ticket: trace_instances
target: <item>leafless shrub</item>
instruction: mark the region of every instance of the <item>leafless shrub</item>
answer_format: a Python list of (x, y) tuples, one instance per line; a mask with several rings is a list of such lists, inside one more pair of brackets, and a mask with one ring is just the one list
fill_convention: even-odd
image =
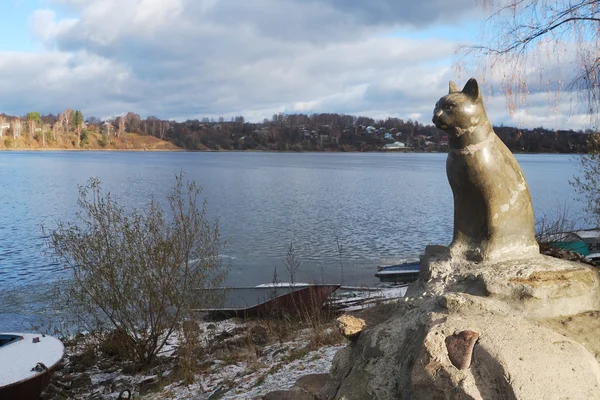
[(343, 246), (339, 239), (340, 238), (336, 236), (336, 245), (338, 256), (340, 267), (341, 276), (340, 280), (340, 284), (343, 285), (344, 283), (344, 271), (343, 250)]
[(540, 245), (542, 251), (557, 242), (569, 240), (569, 234), (575, 230), (578, 222), (570, 216), (568, 208), (565, 204), (557, 207), (556, 211), (549, 215), (544, 215), (536, 220), (536, 239)]
[(574, 177), (570, 183), (579, 195), (581, 200), (585, 202), (587, 206), (587, 210), (594, 221), (596, 226), (600, 226), (600, 133), (594, 133), (589, 135), (587, 146), (588, 153), (579, 156), (578, 161), (580, 175)]
[(298, 256), (294, 247), (293, 241), (291, 241), (289, 246), (286, 252), (286, 257), (284, 261), (284, 264), (289, 274), (291, 283), (294, 285), (296, 272), (300, 265), (300, 261)]
[(221, 245), (217, 221), (209, 221), (205, 201), (199, 204), (201, 191), (193, 182), (186, 184), (182, 173), (176, 176), (176, 184), (167, 198), (168, 207), (165, 211), (154, 199), (142, 210), (125, 211), (110, 194), (102, 191), (100, 180), (92, 177), (86, 186), (80, 187), (79, 206), (76, 223), (59, 222), (56, 229), (49, 234), (49, 242), (57, 258), (72, 274), (72, 278), (61, 282), (56, 291), (56, 298), (76, 325), (93, 335), (101, 335), (107, 332), (117, 332), (127, 338), (127, 356), (140, 366), (149, 366), (183, 319), (193, 318), (191, 307), (215, 301), (207, 296), (215, 291), (192, 290), (220, 286), (228, 272), (218, 255)]

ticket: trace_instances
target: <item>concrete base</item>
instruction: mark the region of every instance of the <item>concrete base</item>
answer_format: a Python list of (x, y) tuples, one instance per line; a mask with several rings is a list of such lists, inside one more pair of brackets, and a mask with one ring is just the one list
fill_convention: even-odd
[(536, 399), (600, 399), (600, 367), (596, 355), (600, 353), (600, 345), (595, 338), (600, 327), (600, 280), (597, 270), (586, 265), (540, 256), (491, 264), (452, 261), (445, 247), (429, 247), (422, 268), (422, 278), (410, 287), (406, 299), (399, 304), (397, 314), (382, 324), (361, 333), (359, 339), (336, 354), (330, 380), (322, 393), (326, 399)]

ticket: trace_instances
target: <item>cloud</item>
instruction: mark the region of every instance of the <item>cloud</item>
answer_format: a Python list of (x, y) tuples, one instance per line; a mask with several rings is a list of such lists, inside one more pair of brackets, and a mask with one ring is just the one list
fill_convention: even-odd
[(328, 0), (324, 2), (335, 7), (338, 12), (353, 16), (354, 20), (371, 25), (394, 24), (422, 27), (441, 21), (445, 22), (464, 18), (467, 13), (476, 11), (476, 6), (472, 0), (456, 0), (452, 1), (442, 0), (414, 1), (365, 0)]
[[(131, 111), (147, 116), (179, 119), (241, 115), (250, 120), (261, 120), (279, 112), (334, 112), (382, 117), (418, 118), (428, 124), (435, 101), (447, 92), (447, 81), (454, 78), (451, 60), (456, 43), (439, 35), (423, 39), (414, 33), (440, 25), (472, 26), (475, 17), (474, 0), (434, 0), (426, 2), (387, 0), (259, 0), (250, 2), (242, 0), (48, 0), (46, 9), (38, 10), (30, 16), (31, 31), (46, 48), (41, 53), (0, 53), (0, 89), (9, 103), (2, 105), (4, 111), (22, 115), (31, 110), (57, 113), (66, 108), (81, 108), (85, 115), (112, 116)], [(402, 36), (408, 30), (412, 35)]]

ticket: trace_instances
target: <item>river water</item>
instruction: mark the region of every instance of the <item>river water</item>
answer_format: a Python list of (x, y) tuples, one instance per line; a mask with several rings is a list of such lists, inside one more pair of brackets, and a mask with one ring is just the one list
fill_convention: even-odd
[[(50, 257), (41, 228), (52, 229), (58, 220), (73, 221), (77, 210), (77, 185), (85, 184), (89, 177), (96, 175), (121, 204), (127, 207), (143, 207), (152, 198), (163, 199), (175, 183), (174, 175), (183, 170), (188, 178), (202, 185), (210, 216), (219, 218), (222, 237), (227, 243), (222, 252), (223, 260), (231, 266), (228, 285), (252, 285), (271, 281), (275, 266), (281, 281), (288, 280), (283, 262), (287, 248), (292, 240), (301, 262), (296, 280), (319, 282), (341, 282), (348, 284), (375, 284), (375, 266), (417, 257), (427, 244), (448, 244), (452, 234), (452, 197), (445, 173), (446, 154), (389, 153), (201, 153), (179, 152), (150, 153), (142, 152), (1, 152), (0, 158), (0, 331), (25, 329), (48, 311), (45, 300), (52, 283), (67, 272)], [(568, 182), (577, 172), (577, 162), (572, 155), (516, 155), (530, 185), (536, 216), (551, 215), (565, 204), (573, 217), (584, 217), (583, 207)]]

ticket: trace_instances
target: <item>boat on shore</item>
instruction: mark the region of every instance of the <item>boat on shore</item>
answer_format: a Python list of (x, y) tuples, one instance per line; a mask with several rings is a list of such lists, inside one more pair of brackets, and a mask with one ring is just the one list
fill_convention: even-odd
[(591, 229), (586, 229), (580, 230), (573, 232), (585, 243), (588, 252), (587, 257), (593, 259), (600, 258), (600, 228), (593, 228)]
[(340, 284), (333, 284), (279, 283), (277, 284), (267, 284), (251, 287), (241, 287), (202, 289), (209, 291), (212, 298), (218, 299), (218, 306), (207, 308), (200, 308), (196, 311), (207, 312), (213, 316), (226, 317), (246, 317), (269, 316), (285, 313), (290, 314), (297, 314), (322, 307), (326, 299), (339, 288)]
[(385, 302), (396, 301), (404, 297), (408, 287), (407, 283), (402, 285), (383, 285), (374, 287), (364, 286), (341, 286), (334, 296), (330, 297), (326, 303), (331, 310), (338, 313), (357, 311), (372, 307)]
[(415, 261), (413, 262), (408, 262), (404, 263), (378, 267), (378, 271), (374, 275), (383, 283), (389, 283), (402, 284), (414, 282), (420, 277), (420, 261)]
[(39, 334), (19, 333), (0, 333), (0, 400), (37, 400), (49, 382), (52, 374), (62, 360), (64, 353), (64, 347), (61, 341), (51, 336)]
[(581, 255), (590, 261), (596, 261), (600, 259), (600, 228), (593, 228), (591, 229), (585, 229), (566, 232), (562, 232), (554, 233), (543, 238), (540, 242), (557, 249), (563, 249), (577, 253)]

